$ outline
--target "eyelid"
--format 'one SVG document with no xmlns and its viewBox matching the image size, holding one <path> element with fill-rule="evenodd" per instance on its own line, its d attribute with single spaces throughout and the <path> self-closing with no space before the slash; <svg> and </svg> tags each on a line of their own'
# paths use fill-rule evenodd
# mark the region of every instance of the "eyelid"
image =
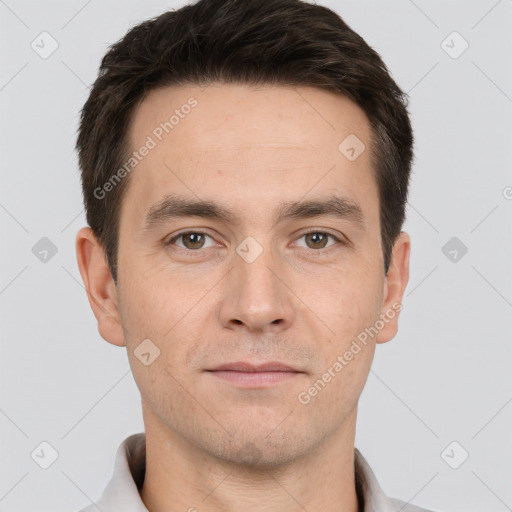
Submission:
<svg viewBox="0 0 512 512">
<path fill-rule="evenodd" d="M 307 230 L 301 232 L 300 236 L 303 236 L 312 233 L 320 233 L 327 234 L 336 238 L 340 239 L 342 235 L 341 234 L 337 232 L 335 233 L 330 230 L 327 228 L 307 228 Z"/>
<path fill-rule="evenodd" d="M 184 230 L 164 239 L 164 246 L 170 245 L 174 243 L 178 239 L 182 236 L 192 233 L 206 236 L 210 238 L 217 243 L 215 239 L 212 235 L 207 232 L 202 230 L 203 228 L 193 229 Z M 194 251 L 189 249 L 190 252 L 197 252 L 202 249 L 198 249 Z M 178 247 L 182 250 L 184 248 Z M 183 250 L 188 250 L 187 248 Z"/>
<path fill-rule="evenodd" d="M 305 236 L 312 233 L 319 233 L 324 234 L 331 237 L 338 243 L 344 245 L 348 245 L 348 240 L 344 236 L 339 233 L 335 234 L 329 230 L 325 228 L 310 228 L 306 231 L 302 232 L 294 238 L 294 242 Z M 320 252 L 323 249 L 324 251 L 337 244 L 332 244 L 331 246 L 325 248 L 316 249 L 306 248 L 316 252 Z"/>
<path fill-rule="evenodd" d="M 325 234 L 333 238 L 339 244 L 346 245 L 350 242 L 342 235 L 338 233 L 336 234 L 325 228 L 308 228 L 308 231 L 303 231 L 294 237 L 294 242 L 310 233 L 318 233 Z M 207 236 L 217 243 L 214 237 L 206 231 L 201 231 L 205 228 L 200 228 L 196 229 L 190 229 L 178 232 L 179 233 L 174 234 L 164 242 L 165 246 L 171 245 L 182 236 L 192 233 Z M 197 250 L 183 248 L 178 246 L 179 248 L 189 252 L 198 252 L 206 248 L 195 249 Z M 319 253 L 321 250 L 325 250 L 337 244 L 332 244 L 330 247 L 317 249 L 305 248 Z"/>
</svg>

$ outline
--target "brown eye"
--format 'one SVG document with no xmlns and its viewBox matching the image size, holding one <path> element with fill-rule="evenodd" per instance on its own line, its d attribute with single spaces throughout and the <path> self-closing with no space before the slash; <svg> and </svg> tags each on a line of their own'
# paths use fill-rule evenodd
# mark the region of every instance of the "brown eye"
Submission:
<svg viewBox="0 0 512 512">
<path fill-rule="evenodd" d="M 326 246 L 329 236 L 333 236 L 326 233 L 318 232 L 311 232 L 313 233 L 308 233 L 304 235 L 306 242 L 307 246 L 314 249 L 323 248 Z"/>
<path fill-rule="evenodd" d="M 170 246 L 175 244 L 179 247 L 183 249 L 194 250 L 199 250 L 209 246 L 205 246 L 206 238 L 212 239 L 206 233 L 189 231 L 190 232 L 184 232 L 177 235 L 169 240 L 166 245 Z M 177 243 L 179 241 L 182 243 Z"/>
<path fill-rule="evenodd" d="M 185 246 L 189 249 L 201 249 L 204 244 L 204 235 L 200 233 L 191 232 L 191 233 L 182 234 L 181 236 L 183 240 Z"/>
</svg>

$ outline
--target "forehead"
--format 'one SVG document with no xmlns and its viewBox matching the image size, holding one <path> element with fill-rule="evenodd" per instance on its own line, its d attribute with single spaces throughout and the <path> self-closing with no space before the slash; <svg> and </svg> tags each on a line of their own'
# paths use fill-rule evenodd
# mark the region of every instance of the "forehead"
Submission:
<svg viewBox="0 0 512 512">
<path fill-rule="evenodd" d="M 296 147 L 290 149 L 299 150 L 325 149 L 325 145 L 338 141 L 343 134 L 355 133 L 363 140 L 369 137 L 369 124 L 365 112 L 346 96 L 314 87 L 256 86 L 217 83 L 201 88 L 197 86 L 176 86 L 159 88 L 150 92 L 135 111 L 130 128 L 129 140 L 136 146 L 139 137 L 157 131 L 162 122 L 170 121 L 162 136 L 172 133 L 183 141 L 188 137 L 188 145 L 193 144 L 195 148 L 216 149 L 228 138 L 230 144 L 248 145 L 269 144 L 279 147 L 289 144 Z M 200 117 L 201 123 L 193 122 Z"/>
<path fill-rule="evenodd" d="M 359 195 L 362 203 L 377 198 L 376 185 L 370 165 L 370 126 L 364 111 L 345 96 L 313 87 L 260 87 L 225 84 L 214 84 L 202 89 L 197 86 L 166 87 L 151 91 L 134 113 L 128 134 L 131 149 L 137 151 L 145 146 L 149 148 L 131 173 L 125 201 L 134 205 L 141 214 L 164 195 L 171 192 L 182 192 L 199 197 L 221 195 L 233 199 L 233 206 L 248 204 L 257 195 L 261 205 L 284 199 L 295 200 L 309 193 L 336 192 L 354 198 Z"/>
</svg>

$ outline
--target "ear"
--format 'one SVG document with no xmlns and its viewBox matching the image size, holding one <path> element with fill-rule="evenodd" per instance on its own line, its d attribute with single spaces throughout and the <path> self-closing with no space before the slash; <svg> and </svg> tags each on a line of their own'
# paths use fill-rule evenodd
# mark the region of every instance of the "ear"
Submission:
<svg viewBox="0 0 512 512">
<path fill-rule="evenodd" d="M 398 330 L 398 317 L 402 307 L 402 298 L 409 279 L 410 238 L 407 233 L 402 231 L 397 238 L 394 245 L 388 272 L 385 278 L 384 287 L 384 297 L 380 316 L 385 326 L 380 330 L 376 338 L 376 343 L 383 343 L 392 339 L 396 334 Z"/>
<path fill-rule="evenodd" d="M 83 227 L 76 235 L 76 251 L 79 270 L 86 289 L 90 305 L 97 320 L 99 333 L 106 341 L 118 346 L 125 346 L 125 341 L 118 308 L 117 289 L 109 269 L 103 248 L 90 227 Z"/>
</svg>

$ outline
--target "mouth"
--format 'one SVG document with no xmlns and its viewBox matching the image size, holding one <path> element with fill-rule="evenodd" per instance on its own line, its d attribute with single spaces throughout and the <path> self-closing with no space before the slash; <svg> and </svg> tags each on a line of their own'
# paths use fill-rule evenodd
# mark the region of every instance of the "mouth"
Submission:
<svg viewBox="0 0 512 512">
<path fill-rule="evenodd" d="M 214 377 L 237 386 L 247 388 L 265 388 L 306 374 L 305 373 L 288 365 L 278 362 L 268 362 L 260 364 L 254 364 L 247 362 L 234 362 L 221 365 L 212 369 L 205 370 Z"/>
</svg>

